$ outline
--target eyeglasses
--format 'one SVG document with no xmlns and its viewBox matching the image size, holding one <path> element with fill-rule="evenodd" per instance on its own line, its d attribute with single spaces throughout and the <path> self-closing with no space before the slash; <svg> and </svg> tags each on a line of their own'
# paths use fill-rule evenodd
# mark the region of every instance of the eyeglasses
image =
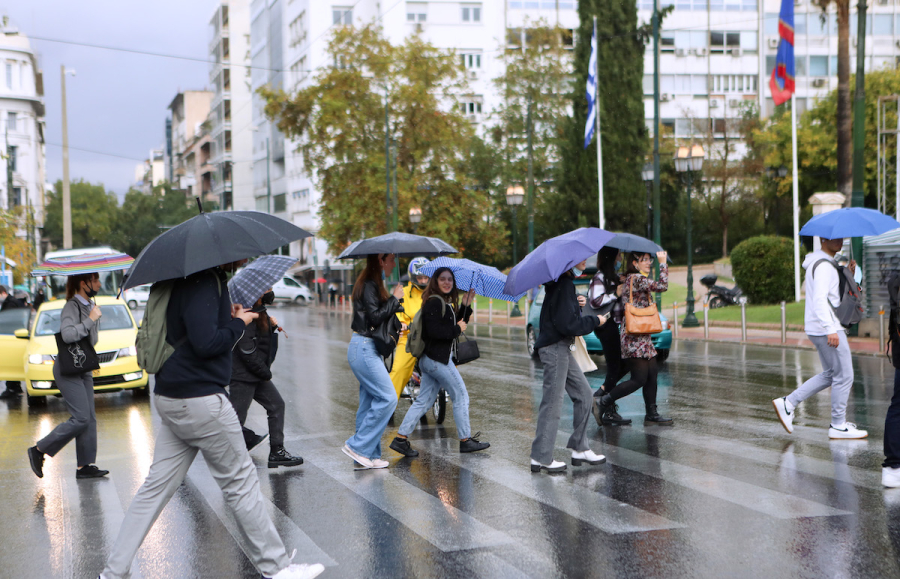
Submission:
<svg viewBox="0 0 900 579">
<path fill-rule="evenodd" d="M 641 262 L 652 262 L 654 258 L 645 256 L 638 261 Z"/>
</svg>

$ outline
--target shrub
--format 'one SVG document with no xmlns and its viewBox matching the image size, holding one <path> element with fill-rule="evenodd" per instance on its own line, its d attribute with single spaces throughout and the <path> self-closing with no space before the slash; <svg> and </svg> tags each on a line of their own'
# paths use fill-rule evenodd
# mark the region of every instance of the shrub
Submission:
<svg viewBox="0 0 900 579">
<path fill-rule="evenodd" d="M 793 242 L 788 238 L 773 236 L 758 236 L 743 241 L 734 248 L 731 254 L 731 260 L 734 278 L 749 302 L 756 304 L 774 304 L 783 301 L 792 301 L 794 297 Z"/>
</svg>

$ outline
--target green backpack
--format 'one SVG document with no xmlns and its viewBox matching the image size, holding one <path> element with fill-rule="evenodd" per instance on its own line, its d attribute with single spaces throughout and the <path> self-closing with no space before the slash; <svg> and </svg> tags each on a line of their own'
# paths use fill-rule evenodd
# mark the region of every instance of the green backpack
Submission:
<svg viewBox="0 0 900 579">
<path fill-rule="evenodd" d="M 422 312 L 424 308 L 424 304 L 414 316 L 411 324 L 408 329 L 408 334 L 406 346 L 406 351 L 416 358 L 420 358 L 424 352 L 426 344 L 424 338 L 424 330 L 422 316 Z M 443 316 L 446 304 L 440 296 L 432 295 L 428 299 L 438 299 L 442 305 L 441 315 Z"/>
<path fill-rule="evenodd" d="M 154 374 L 158 373 L 175 350 L 187 341 L 186 335 L 173 345 L 166 340 L 167 332 L 167 311 L 173 288 L 177 280 L 167 280 L 155 283 L 151 287 L 143 319 L 136 337 L 136 348 L 138 365 L 149 373 Z M 219 294 L 221 297 L 221 282 L 216 275 Z"/>
</svg>

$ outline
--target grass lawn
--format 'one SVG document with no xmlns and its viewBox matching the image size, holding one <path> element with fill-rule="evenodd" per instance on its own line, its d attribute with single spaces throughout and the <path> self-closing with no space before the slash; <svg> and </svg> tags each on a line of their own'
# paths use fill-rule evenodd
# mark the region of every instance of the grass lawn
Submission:
<svg viewBox="0 0 900 579">
<path fill-rule="evenodd" d="M 780 304 L 773 305 L 750 305 L 746 306 L 747 322 L 753 323 L 780 324 L 781 320 Z M 719 321 L 740 322 L 741 316 L 741 310 L 739 306 L 729 306 L 724 308 L 710 309 L 709 314 L 710 321 Z M 788 325 L 802 326 L 804 322 L 804 315 L 805 301 L 799 302 L 790 302 L 786 304 L 786 321 Z M 698 317 L 702 316 L 702 311 L 699 311 Z"/>
</svg>

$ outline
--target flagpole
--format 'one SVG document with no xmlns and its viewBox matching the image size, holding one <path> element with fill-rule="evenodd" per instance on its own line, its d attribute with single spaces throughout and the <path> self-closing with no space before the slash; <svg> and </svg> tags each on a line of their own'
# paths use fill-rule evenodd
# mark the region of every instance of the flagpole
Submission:
<svg viewBox="0 0 900 579">
<path fill-rule="evenodd" d="M 792 148 L 792 197 L 794 241 L 794 262 L 795 302 L 800 302 L 800 296 L 801 280 L 800 271 L 800 257 L 799 214 L 800 210 L 799 203 L 798 176 L 797 141 L 795 99 L 794 92 L 791 95 L 791 126 Z"/>
<path fill-rule="evenodd" d="M 605 228 L 604 201 L 603 173 L 602 164 L 602 147 L 600 113 L 599 86 L 599 39 L 597 36 L 597 16 L 593 17 L 594 35 L 594 39 L 596 48 L 595 69 L 595 118 L 595 129 L 597 144 L 598 188 L 599 226 L 601 229 Z"/>
</svg>

